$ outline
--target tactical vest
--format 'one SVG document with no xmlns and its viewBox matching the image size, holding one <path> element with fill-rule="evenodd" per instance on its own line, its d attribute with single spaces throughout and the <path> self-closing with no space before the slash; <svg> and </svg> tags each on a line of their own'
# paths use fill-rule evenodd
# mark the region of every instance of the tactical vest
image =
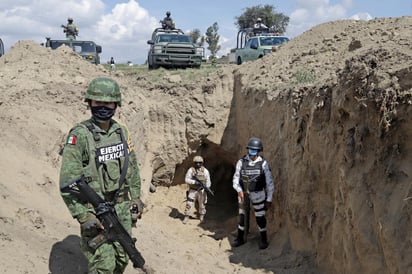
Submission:
<svg viewBox="0 0 412 274">
<path fill-rule="evenodd" d="M 205 169 L 202 165 L 202 167 L 198 169 L 196 169 L 193 167 L 191 167 L 192 171 L 192 174 L 198 178 L 205 186 L 207 182 L 205 174 Z M 197 190 L 199 187 L 199 185 L 195 185 L 189 184 L 190 188 Z"/>
<path fill-rule="evenodd" d="M 113 132 L 107 133 L 109 134 L 104 133 L 90 121 L 86 121 L 79 124 L 88 130 L 87 140 L 88 162 L 83 164 L 84 175 L 92 177 L 92 182 L 88 184 L 98 193 L 101 193 L 104 199 L 109 202 L 113 201 L 117 191 L 119 188 L 119 182 L 123 168 L 128 168 L 125 165 L 125 156 L 128 152 L 128 148 L 126 142 L 122 141 L 121 132 L 122 128 L 120 127 Z M 128 183 L 126 179 L 121 185 L 121 189 L 117 195 L 120 197 L 124 197 L 128 192 Z M 130 169 L 126 170 L 129 174 Z"/>
<path fill-rule="evenodd" d="M 70 25 L 70 23 L 66 25 L 66 36 L 72 36 L 74 37 L 78 35 L 78 30 L 76 25 L 72 23 Z"/>
<path fill-rule="evenodd" d="M 245 156 L 242 160 L 242 166 L 240 172 L 240 184 L 243 190 L 247 189 L 251 192 L 258 191 L 260 191 L 264 189 L 266 185 L 266 180 L 262 165 L 263 165 L 264 161 L 264 160 L 258 162 L 257 161 L 253 167 L 248 164 L 250 160 L 248 160 Z"/>
</svg>

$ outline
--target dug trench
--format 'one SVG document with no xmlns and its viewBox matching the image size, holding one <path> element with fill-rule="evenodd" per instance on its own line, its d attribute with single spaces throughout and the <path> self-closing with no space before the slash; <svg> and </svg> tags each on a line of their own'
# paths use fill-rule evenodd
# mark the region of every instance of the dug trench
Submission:
<svg viewBox="0 0 412 274">
<path fill-rule="evenodd" d="M 0 249 L 4 273 L 73 273 L 73 267 L 86 267 L 78 246 L 78 223 L 72 219 L 58 192 L 61 148 L 68 132 L 73 125 L 89 117 L 90 113 L 83 101 L 84 92 L 92 78 L 103 75 L 113 77 L 121 86 L 123 104 L 114 117 L 129 127 L 141 169 L 142 195 L 148 210 L 133 232 L 137 239 L 136 245 L 156 273 L 214 273 L 412 273 L 412 190 L 410 180 L 412 174 L 411 115 L 412 74 L 411 17 L 377 19 L 366 22 L 349 20 L 325 23 L 293 39 L 275 52 L 256 61 L 239 66 L 226 65 L 198 70 L 174 71 L 165 70 L 111 73 L 103 67 L 89 64 L 65 47 L 51 51 L 32 41 L 20 41 L 0 59 L 0 125 L 4 130 L 0 134 L 3 141 L 1 166 Z M 237 200 L 231 182 L 235 163 L 245 152 L 245 145 L 251 136 L 261 137 L 264 146 L 263 155 L 270 164 L 276 188 L 271 209 L 267 213 L 270 246 L 265 251 L 258 250 L 255 223 L 247 244 L 235 249 L 230 246 L 237 220 Z M 212 176 L 212 188 L 216 194 L 208 201 L 206 223 L 199 226 L 198 220 L 192 218 L 186 226 L 181 223 L 186 189 L 184 175 L 195 155 L 202 155 Z M 150 193 L 150 183 L 157 186 L 156 192 Z M 136 273 L 132 268 L 125 273 Z"/>
<path fill-rule="evenodd" d="M 230 232 L 236 228 L 236 196 L 231 186 L 234 162 L 246 151 L 244 147 L 249 137 L 254 136 L 260 137 L 264 144 L 264 156 L 271 165 L 276 187 L 273 207 L 268 213 L 268 228 L 271 242 L 275 244 L 277 250 L 271 250 L 273 262 L 282 257 L 282 263 L 291 264 L 284 254 L 293 254 L 300 262 L 293 264 L 295 271 L 299 271 L 299 265 L 316 272 L 337 273 L 394 273 L 411 271 L 412 258 L 403 255 L 412 252 L 410 195 L 412 191 L 409 178 L 411 171 L 409 164 L 412 156 L 410 142 L 412 129 L 408 122 L 411 114 L 410 103 L 412 85 L 407 79 L 411 79 L 411 51 L 372 46 L 349 55 L 336 70 L 336 74 L 315 83 L 287 85 L 279 84 L 280 88 L 269 85 L 261 75 L 270 75 L 269 69 L 274 59 L 266 58 L 252 65 L 233 70 L 233 85 L 222 94 L 234 92 L 230 105 L 230 111 L 219 142 L 212 142 L 216 134 L 204 134 L 190 147 L 188 157 L 175 169 L 174 185 L 184 182 L 184 173 L 190 165 L 190 160 L 195 153 L 205 157 L 207 168 L 211 169 L 214 190 L 218 193 L 208 206 L 210 219 L 216 222 L 216 229 L 223 226 L 227 237 L 231 239 Z M 264 269 L 278 272 L 281 266 L 275 262 Z M 251 258 L 242 258 L 242 264 L 257 267 Z M 259 73 L 249 73 L 258 67 L 262 68 Z M 215 90 L 206 96 L 217 96 Z M 215 87 L 223 86 L 222 82 L 217 81 Z"/>
</svg>

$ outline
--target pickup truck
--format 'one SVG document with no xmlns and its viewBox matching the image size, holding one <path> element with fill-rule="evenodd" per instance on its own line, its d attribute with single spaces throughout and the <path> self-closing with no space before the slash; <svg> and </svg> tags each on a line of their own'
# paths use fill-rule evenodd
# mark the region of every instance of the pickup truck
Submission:
<svg viewBox="0 0 412 274">
<path fill-rule="evenodd" d="M 87 61 L 94 64 L 100 64 L 100 55 L 98 55 L 102 52 L 102 48 L 100 45 L 96 45 L 95 42 L 91 41 L 69 40 L 53 40 L 49 38 L 46 38 L 46 42 L 45 46 L 50 48 L 52 49 L 56 49 L 61 46 L 65 45 L 73 49 L 73 51 L 77 53 L 81 56 Z"/>
<path fill-rule="evenodd" d="M 157 28 L 153 31 L 151 40 L 146 41 L 150 46 L 147 61 L 149 70 L 156 69 L 160 67 L 171 68 L 200 68 L 205 52 L 204 48 L 199 46 L 192 42 L 192 38 L 188 35 L 185 35 L 183 31 L 179 29 L 169 29 Z"/>
<path fill-rule="evenodd" d="M 262 57 L 267 54 L 272 52 L 276 48 L 282 44 L 289 41 L 289 38 L 285 36 L 280 36 L 270 33 L 260 33 L 254 36 L 253 37 L 253 32 L 245 32 L 245 36 L 241 37 L 241 40 L 238 39 L 238 44 L 235 53 L 235 60 L 238 65 L 242 64 L 243 62 L 255 60 Z M 252 36 L 249 35 L 252 34 Z"/>
</svg>

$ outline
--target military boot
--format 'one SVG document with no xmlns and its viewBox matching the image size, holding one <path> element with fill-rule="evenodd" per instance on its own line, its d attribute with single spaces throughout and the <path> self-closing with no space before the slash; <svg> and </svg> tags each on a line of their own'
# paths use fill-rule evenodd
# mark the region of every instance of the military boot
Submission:
<svg viewBox="0 0 412 274">
<path fill-rule="evenodd" d="M 204 215 L 200 215 L 200 217 L 199 220 L 200 218 L 200 223 L 204 223 Z"/>
<path fill-rule="evenodd" d="M 234 241 L 232 245 L 233 247 L 237 247 L 243 245 L 245 243 L 244 238 L 244 231 L 239 229 L 238 228 L 238 233 L 237 237 Z"/>
<path fill-rule="evenodd" d="M 186 214 L 182 222 L 184 224 L 186 224 L 189 220 L 189 216 L 187 215 Z"/>
<path fill-rule="evenodd" d="M 267 233 L 266 231 L 262 231 L 261 233 L 260 231 L 261 239 L 259 243 L 259 248 L 262 249 L 266 249 L 268 246 L 269 245 L 267 239 Z"/>
</svg>

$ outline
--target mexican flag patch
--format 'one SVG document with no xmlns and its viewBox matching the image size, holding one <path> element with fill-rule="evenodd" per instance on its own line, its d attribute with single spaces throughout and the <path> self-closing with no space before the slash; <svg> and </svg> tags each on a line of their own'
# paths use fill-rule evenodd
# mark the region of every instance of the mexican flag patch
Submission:
<svg viewBox="0 0 412 274">
<path fill-rule="evenodd" d="M 74 135 L 70 135 L 72 136 L 69 136 L 67 140 L 67 144 L 75 145 L 77 141 L 77 137 Z"/>
</svg>

